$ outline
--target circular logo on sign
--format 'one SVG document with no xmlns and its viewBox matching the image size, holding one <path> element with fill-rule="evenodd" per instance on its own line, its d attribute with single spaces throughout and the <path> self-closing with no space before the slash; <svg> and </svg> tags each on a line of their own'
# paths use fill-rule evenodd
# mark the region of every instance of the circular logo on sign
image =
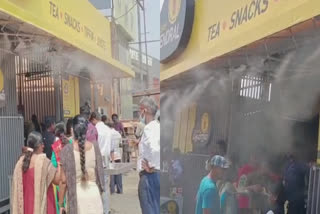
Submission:
<svg viewBox="0 0 320 214">
<path fill-rule="evenodd" d="M 192 27 L 194 19 L 195 0 L 164 0 L 160 16 L 160 39 L 161 37 L 160 46 L 160 59 L 161 63 L 165 63 L 169 61 L 179 55 L 187 46 L 191 37 Z"/>
<path fill-rule="evenodd" d="M 1 69 L 0 70 L 0 93 L 4 88 L 4 76 Z"/>
<path fill-rule="evenodd" d="M 168 15 L 169 21 L 171 24 L 175 23 L 179 15 L 181 7 L 181 0 L 169 0 L 169 10 Z"/>
<path fill-rule="evenodd" d="M 209 129 L 209 121 L 210 123 L 209 119 L 209 115 L 208 113 L 204 113 L 202 116 L 201 121 L 201 132 L 204 133 L 208 133 Z"/>
<path fill-rule="evenodd" d="M 175 202 L 171 201 L 168 203 L 168 210 L 170 214 L 174 214 L 176 211 L 177 207 Z"/>
</svg>

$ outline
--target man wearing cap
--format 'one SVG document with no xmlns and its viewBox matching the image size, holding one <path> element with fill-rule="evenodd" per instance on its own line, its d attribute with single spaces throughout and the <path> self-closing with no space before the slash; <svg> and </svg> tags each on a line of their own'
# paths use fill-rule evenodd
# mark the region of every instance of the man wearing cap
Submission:
<svg viewBox="0 0 320 214">
<path fill-rule="evenodd" d="M 228 168 L 227 160 L 223 157 L 218 155 L 215 155 L 210 161 L 210 168 L 211 166 L 210 172 L 207 176 L 203 178 L 200 184 L 197 195 L 197 202 L 196 207 L 195 214 L 220 214 L 220 200 L 218 188 L 217 189 L 216 182 L 220 179 L 222 179 L 224 173 L 224 169 Z"/>
</svg>

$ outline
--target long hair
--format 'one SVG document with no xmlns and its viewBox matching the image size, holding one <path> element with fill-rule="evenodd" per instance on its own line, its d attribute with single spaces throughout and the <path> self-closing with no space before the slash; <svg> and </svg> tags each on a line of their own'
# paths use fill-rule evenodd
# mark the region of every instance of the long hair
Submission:
<svg viewBox="0 0 320 214">
<path fill-rule="evenodd" d="M 27 152 L 26 150 L 23 161 L 22 169 L 24 173 L 29 169 L 31 158 L 34 152 L 39 148 L 43 142 L 43 140 L 42 136 L 39 132 L 33 131 L 28 135 L 27 142 L 27 146 L 35 151 L 33 151 L 33 152 L 28 150 Z"/>
<path fill-rule="evenodd" d="M 87 122 L 85 118 L 82 116 L 78 115 L 73 119 L 73 123 L 74 139 L 79 141 L 78 142 L 80 155 L 80 162 L 82 174 L 81 180 L 84 181 L 86 181 L 88 176 L 87 177 L 87 173 L 85 165 L 86 161 L 85 154 L 85 146 L 86 138 L 87 126 Z"/>
<path fill-rule="evenodd" d="M 108 119 L 106 115 L 102 115 L 101 120 L 103 122 L 106 124 L 107 123 L 107 119 Z"/>
<path fill-rule="evenodd" d="M 66 135 L 67 137 L 71 137 L 72 136 L 72 132 L 73 120 L 74 119 L 70 118 L 67 120 L 66 129 Z"/>
<path fill-rule="evenodd" d="M 60 123 L 58 123 L 55 128 L 55 136 L 59 138 L 61 141 L 63 145 L 63 146 L 68 144 L 69 141 L 68 140 L 65 134 L 65 130 L 64 123 L 62 122 Z"/>
</svg>

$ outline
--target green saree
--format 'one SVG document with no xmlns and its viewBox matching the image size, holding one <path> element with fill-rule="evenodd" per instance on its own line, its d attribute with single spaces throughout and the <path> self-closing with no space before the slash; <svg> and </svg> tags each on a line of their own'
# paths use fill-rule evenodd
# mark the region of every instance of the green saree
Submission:
<svg viewBox="0 0 320 214">
<path fill-rule="evenodd" d="M 52 153 L 51 162 L 55 168 L 57 168 L 60 161 L 59 154 L 62 148 L 61 141 L 62 140 L 57 140 L 52 146 L 53 151 Z M 57 214 L 60 214 L 59 199 L 59 186 L 53 185 L 54 188 L 54 192 Z M 64 200 L 64 208 L 66 204 L 66 200 Z M 69 143 L 72 144 L 72 139 L 71 140 L 70 138 Z"/>
</svg>

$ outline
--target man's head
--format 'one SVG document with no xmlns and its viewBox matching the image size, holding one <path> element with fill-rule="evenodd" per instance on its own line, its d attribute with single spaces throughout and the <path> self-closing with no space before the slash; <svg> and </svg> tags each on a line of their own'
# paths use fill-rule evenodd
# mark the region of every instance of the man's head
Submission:
<svg viewBox="0 0 320 214">
<path fill-rule="evenodd" d="M 113 114 L 112 116 L 112 120 L 114 123 L 118 123 L 119 122 L 119 118 L 117 114 Z"/>
<path fill-rule="evenodd" d="M 105 123 L 106 125 L 107 123 L 107 117 L 108 116 L 104 115 L 101 117 L 101 121 Z"/>
<path fill-rule="evenodd" d="M 35 122 L 36 121 L 38 121 L 37 117 L 34 113 L 32 116 L 32 119 L 31 120 Z"/>
<path fill-rule="evenodd" d="M 55 129 L 55 133 L 56 137 L 60 137 L 61 135 L 65 133 L 65 125 L 63 121 L 60 121 L 60 122 L 56 124 Z"/>
<path fill-rule="evenodd" d="M 89 121 L 94 125 L 95 125 L 99 122 L 101 121 L 101 116 L 99 112 L 92 112 L 90 116 L 90 117 Z"/>
<path fill-rule="evenodd" d="M 53 119 L 49 118 L 48 117 L 45 121 L 45 126 L 47 131 L 53 133 L 54 133 L 55 129 L 55 123 Z"/>
<path fill-rule="evenodd" d="M 294 162 L 296 159 L 295 155 L 291 152 L 291 153 L 286 154 L 286 160 L 290 162 Z"/>
<path fill-rule="evenodd" d="M 211 177 L 217 180 L 218 180 L 222 179 L 226 168 L 227 170 L 229 167 L 228 161 L 223 157 L 219 155 L 215 155 L 215 156 L 211 158 L 210 163 L 209 163 L 211 168 L 210 173 Z"/>
<path fill-rule="evenodd" d="M 154 120 L 156 113 L 157 115 L 158 107 L 156 103 L 152 98 L 148 97 L 144 97 L 140 102 L 140 117 L 141 121 L 147 124 L 153 120 Z"/>
</svg>

